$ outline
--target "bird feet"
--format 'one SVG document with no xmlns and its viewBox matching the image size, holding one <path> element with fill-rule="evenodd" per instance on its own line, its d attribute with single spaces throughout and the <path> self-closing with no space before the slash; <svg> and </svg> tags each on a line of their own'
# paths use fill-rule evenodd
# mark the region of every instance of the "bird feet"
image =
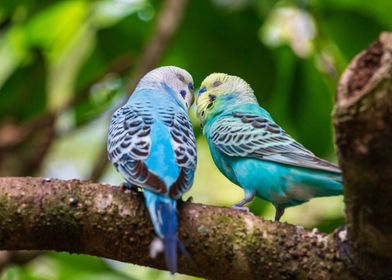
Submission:
<svg viewBox="0 0 392 280">
<path fill-rule="evenodd" d="M 130 183 L 126 182 L 125 182 L 121 184 L 121 189 L 124 191 L 131 190 L 129 191 L 135 192 L 139 192 L 139 187 Z"/>
<path fill-rule="evenodd" d="M 248 207 L 244 206 L 233 205 L 231 208 L 236 210 L 241 211 L 248 213 L 250 213 L 250 209 Z"/>
<path fill-rule="evenodd" d="M 255 196 L 255 192 L 253 191 L 245 191 L 245 195 L 244 199 L 243 199 L 232 206 L 232 210 L 233 209 L 241 211 L 248 213 L 251 213 L 249 209 L 249 208 L 244 206 L 245 204 L 251 202 Z"/>
<path fill-rule="evenodd" d="M 280 206 L 275 206 L 276 210 L 275 217 L 274 221 L 277 222 L 281 221 L 280 220 L 280 219 L 284 213 L 285 212 L 285 208 Z"/>
</svg>

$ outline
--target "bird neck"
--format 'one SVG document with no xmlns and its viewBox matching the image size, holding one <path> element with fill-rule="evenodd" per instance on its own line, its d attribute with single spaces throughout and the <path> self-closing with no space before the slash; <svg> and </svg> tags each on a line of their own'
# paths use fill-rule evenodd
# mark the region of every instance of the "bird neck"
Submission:
<svg viewBox="0 0 392 280">
<path fill-rule="evenodd" d="M 213 109 L 209 111 L 207 116 L 204 121 L 203 125 L 205 126 L 207 123 L 214 119 L 218 116 L 221 116 L 231 112 L 237 108 L 249 105 L 254 105 L 259 106 L 257 100 L 254 95 L 242 94 L 236 93 L 234 92 L 232 93 L 223 94 L 219 96 L 214 103 Z"/>
</svg>

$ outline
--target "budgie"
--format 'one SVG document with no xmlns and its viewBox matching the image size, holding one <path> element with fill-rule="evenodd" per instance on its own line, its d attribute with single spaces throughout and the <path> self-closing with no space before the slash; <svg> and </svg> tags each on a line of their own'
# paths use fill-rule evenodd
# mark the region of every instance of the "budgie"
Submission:
<svg viewBox="0 0 392 280">
<path fill-rule="evenodd" d="M 187 71 L 171 65 L 154 69 L 145 75 L 139 82 L 135 90 L 125 105 L 120 108 L 114 113 L 109 129 L 107 147 L 109 159 L 117 170 L 125 178 L 125 186 L 143 188 L 143 193 L 157 237 L 150 245 L 151 254 L 156 254 L 153 244 L 164 248 L 167 268 L 174 274 L 177 270 L 177 246 L 184 250 L 177 236 L 177 224 L 176 203 L 186 191 L 190 189 L 193 183 L 197 159 L 195 139 L 192 126 L 188 117 L 187 112 L 193 101 L 193 81 L 191 76 Z"/>
<path fill-rule="evenodd" d="M 304 203 L 313 197 L 330 196 L 342 194 L 342 181 L 340 169 L 335 165 L 317 157 L 303 146 L 288 135 L 281 127 L 276 124 L 268 112 L 259 105 L 252 89 L 245 81 L 238 77 L 220 73 L 214 73 L 205 78 L 196 97 L 197 114 L 201 121 L 203 132 L 207 139 L 212 157 L 217 167 L 230 181 L 244 189 L 244 198 L 232 207 L 239 209 L 247 209 L 244 205 L 249 202 L 256 196 L 272 203 L 276 207 L 275 221 L 279 221 L 286 208 Z"/>
</svg>

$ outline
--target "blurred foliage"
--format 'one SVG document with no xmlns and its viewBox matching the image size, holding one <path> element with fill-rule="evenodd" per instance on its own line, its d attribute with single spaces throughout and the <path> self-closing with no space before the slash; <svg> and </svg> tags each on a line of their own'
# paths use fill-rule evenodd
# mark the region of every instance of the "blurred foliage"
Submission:
<svg viewBox="0 0 392 280">
<path fill-rule="evenodd" d="M 104 145 L 110 110 L 117 104 L 124 93 L 134 66 L 152 32 L 154 21 L 162 3 L 158 1 L 136 0 L 103 0 L 95 1 L 79 0 L 59 1 L 37 0 L 3 0 L 0 6 L 0 127 L 11 124 L 17 128 L 27 127 L 40 118 L 55 116 L 55 134 L 48 134 L 52 141 L 41 142 L 49 146 L 37 170 L 31 170 L 25 174 L 17 174 L 12 168 L 0 173 L 12 175 L 33 175 L 66 178 L 86 178 L 96 162 L 100 149 Z M 288 132 L 319 156 L 334 160 L 333 137 L 331 113 L 337 79 L 349 60 L 376 38 L 380 32 L 392 29 L 392 2 L 388 0 L 376 0 L 369 2 L 358 0 L 300 0 L 296 1 L 274 0 L 211 0 L 207 1 L 190 1 L 184 19 L 161 60 L 160 65 L 176 65 L 191 71 L 197 86 L 210 72 L 224 72 L 240 76 L 252 85 L 260 102 Z M 23 266 L 11 266 L 3 273 L 1 279 L 173 279 L 167 273 L 92 257 L 50 253 L 42 256 Z M 191 113 L 198 136 L 199 161 L 194 188 L 186 196 L 192 195 L 195 201 L 227 206 L 242 198 L 242 192 L 219 173 L 213 163 L 195 117 Z M 318 199 L 288 211 L 283 220 L 329 232 L 344 223 L 342 197 Z M 254 213 L 270 218 L 273 214 L 271 205 L 257 198 L 250 206 Z M 113 183 L 121 183 L 121 178 L 110 168 L 101 180 Z M 0 170 L 9 165 L 2 156 L 0 148 Z M 40 133 L 41 126 L 36 125 L 31 133 Z M 192 279 L 177 274 L 176 279 Z M 15 149 L 12 156 L 17 157 Z"/>
</svg>

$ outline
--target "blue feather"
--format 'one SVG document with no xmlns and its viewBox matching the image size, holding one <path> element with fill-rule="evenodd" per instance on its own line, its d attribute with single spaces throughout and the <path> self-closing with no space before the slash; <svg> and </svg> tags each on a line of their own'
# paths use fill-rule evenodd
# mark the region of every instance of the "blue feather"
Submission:
<svg viewBox="0 0 392 280">
<path fill-rule="evenodd" d="M 118 172 L 122 174 L 127 184 L 143 187 L 145 200 L 156 234 L 163 242 L 164 246 L 167 267 L 173 274 L 177 269 L 177 247 L 180 243 L 177 237 L 177 225 L 176 200 L 192 187 L 197 158 L 195 139 L 190 121 L 186 111 L 189 105 L 183 90 L 189 91 L 188 87 L 192 82 L 190 75 L 183 70 L 175 67 L 162 67 L 154 70 L 143 78 L 135 91 L 124 106 L 118 109 L 113 116 L 109 131 L 107 147 L 110 160 L 116 168 Z M 183 88 L 173 88 L 164 80 L 159 80 L 159 76 L 165 79 L 178 79 L 178 75 L 184 80 Z M 159 71 L 165 71 L 164 75 Z"/>
<path fill-rule="evenodd" d="M 165 253 L 166 264 L 168 269 L 171 273 L 175 273 L 177 270 L 177 244 L 178 246 L 177 230 L 176 200 L 170 199 L 164 196 L 145 190 L 144 193 L 145 200 L 150 214 L 155 231 L 157 234 L 163 241 Z"/>
<path fill-rule="evenodd" d="M 170 135 L 169 128 L 162 122 L 157 122 L 151 129 L 150 135 L 151 141 L 154 145 L 153 144 L 151 148 L 149 157 L 144 162 L 152 173 L 159 174 L 166 186 L 171 186 L 175 182 L 179 175 L 180 169 L 178 165 L 174 156 L 174 150 L 171 141 L 170 137 L 161 137 L 164 135 Z"/>
<path fill-rule="evenodd" d="M 341 194 L 343 189 L 340 169 L 335 165 L 317 157 L 298 142 L 293 139 L 275 122 L 267 111 L 260 107 L 250 85 L 240 78 L 222 73 L 213 73 L 204 79 L 196 101 L 198 114 L 203 126 L 203 133 L 207 139 L 213 159 L 220 171 L 230 180 L 244 189 L 245 197 L 232 207 L 241 208 L 257 196 L 273 203 L 276 208 L 275 220 L 279 220 L 285 208 L 303 203 L 313 197 L 335 195 Z"/>
<path fill-rule="evenodd" d="M 285 208 L 301 204 L 314 197 L 338 195 L 342 194 L 343 188 L 340 170 L 335 165 L 318 158 L 300 144 L 294 140 L 272 120 L 271 116 L 262 108 L 255 104 L 241 104 L 216 115 L 207 121 L 203 131 L 207 138 L 213 159 L 219 170 L 230 180 L 244 189 L 245 193 L 245 199 L 239 202 L 241 206 L 255 195 L 274 204 L 277 209 L 281 211 L 275 219 L 279 219 Z"/>
</svg>

